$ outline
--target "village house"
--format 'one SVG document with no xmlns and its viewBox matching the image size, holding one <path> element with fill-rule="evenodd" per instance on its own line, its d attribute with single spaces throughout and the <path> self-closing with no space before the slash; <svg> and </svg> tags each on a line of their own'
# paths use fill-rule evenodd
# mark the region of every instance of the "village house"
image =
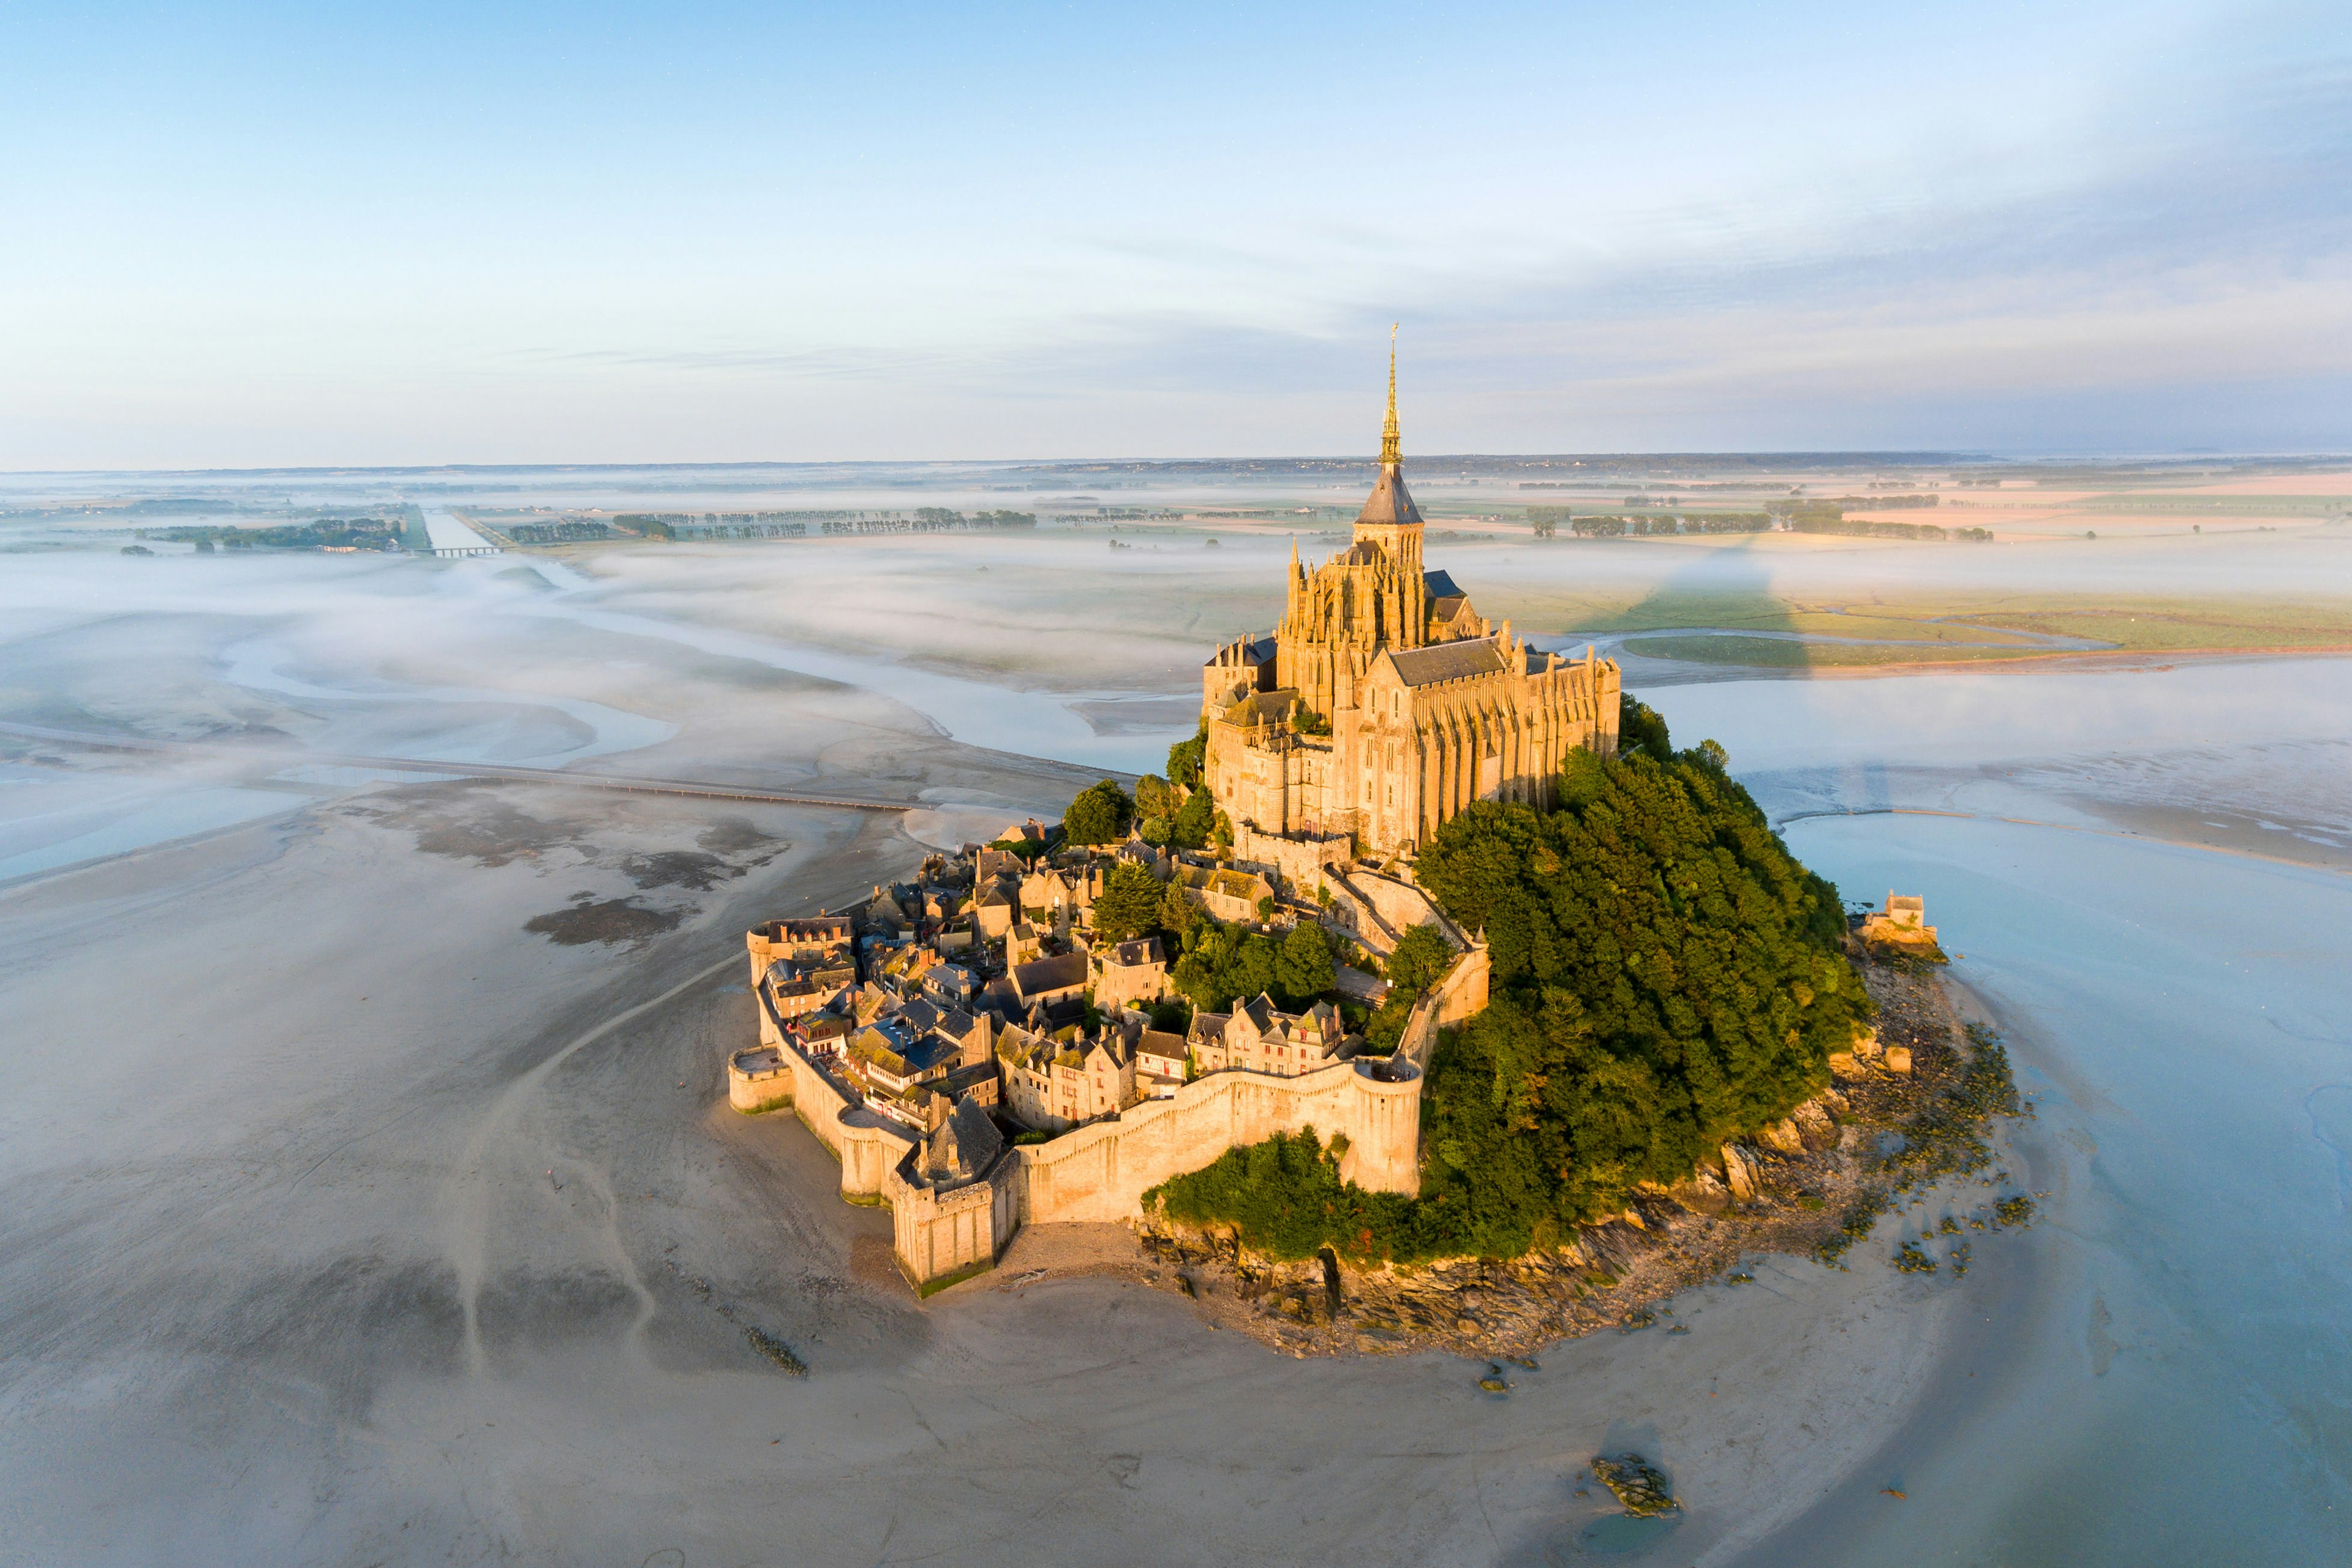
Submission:
<svg viewBox="0 0 2352 1568">
<path fill-rule="evenodd" d="M 974 900 L 974 917 L 981 937 L 987 941 L 1000 941 L 1010 931 L 1018 916 L 1018 883 L 1009 884 L 997 879 L 983 885 Z"/>
<path fill-rule="evenodd" d="M 1116 861 L 1141 865 L 1164 885 L 1173 872 L 1174 860 L 1168 847 L 1150 846 L 1133 834 L 1117 847 L 1112 856 Z"/>
<path fill-rule="evenodd" d="M 1076 1025 L 1051 1035 L 1013 1024 L 1005 1027 L 996 1043 L 1005 1106 L 1012 1115 L 1029 1128 L 1057 1131 L 1114 1113 L 1137 1100 L 1135 1052 L 1125 1029 L 1108 1026 L 1090 1039 Z"/>
<path fill-rule="evenodd" d="M 969 1100 L 992 1109 L 1001 1104 L 1001 1076 L 993 1059 L 959 1067 L 940 1077 L 919 1082 L 903 1098 L 925 1126 L 932 1126 L 960 1102 Z"/>
<path fill-rule="evenodd" d="M 921 1109 L 908 1098 L 918 1086 L 942 1078 L 962 1065 L 959 1045 L 940 1035 L 919 1033 L 912 1025 L 899 1017 L 884 1017 L 853 1034 L 846 1054 L 847 1064 L 864 1088 L 864 1100 L 869 1107 L 905 1124 L 919 1128 L 924 1123 Z"/>
<path fill-rule="evenodd" d="M 1925 922 L 1923 897 L 1898 895 L 1890 890 L 1882 908 L 1864 914 L 1858 932 L 1864 942 L 1931 945 L 1937 942 L 1937 929 Z"/>
<path fill-rule="evenodd" d="M 1346 1033 L 1339 1014 L 1327 1003 L 1318 1003 L 1301 1015 L 1279 1011 L 1269 996 L 1261 995 L 1227 1014 L 1196 1013 L 1185 1040 L 1199 1074 L 1225 1070 L 1247 1070 L 1288 1077 L 1309 1073 L 1345 1058 L 1360 1041 Z"/>
<path fill-rule="evenodd" d="M 842 1013 L 828 1009 L 802 1016 L 788 1023 L 786 1031 L 814 1060 L 829 1061 L 838 1058 L 845 1048 L 847 1040 L 855 1026 L 853 1020 Z"/>
<path fill-rule="evenodd" d="M 1160 1001 L 1169 994 L 1168 963 L 1157 936 L 1132 940 L 1092 950 L 1090 956 L 1093 967 L 1093 1003 L 1106 1016 L 1130 1006 Z"/>
<path fill-rule="evenodd" d="M 1087 954 L 1082 951 L 1028 962 L 1012 969 L 1009 975 L 1019 1012 L 1024 1016 L 1038 1006 L 1050 1008 L 1062 1002 L 1082 997 L 1089 978 Z"/>
<path fill-rule="evenodd" d="M 1261 901 L 1276 900 L 1275 889 L 1261 874 L 1225 868 L 1179 866 L 1171 876 L 1183 888 L 1185 897 L 1203 909 L 1212 917 L 1223 922 L 1255 922 L 1261 920 Z"/>
<path fill-rule="evenodd" d="M 1186 1081 L 1188 1048 L 1185 1036 L 1146 1027 L 1139 1032 L 1135 1053 L 1138 1090 L 1147 1098 L 1169 1098 Z"/>
<path fill-rule="evenodd" d="M 811 961 L 778 959 L 769 966 L 761 982 L 782 1017 L 792 1018 L 825 1008 L 856 982 L 855 963 L 845 958 Z"/>
<path fill-rule="evenodd" d="M 1024 921 L 1013 925 L 1005 935 L 1002 960 L 1009 971 L 1046 956 L 1045 942 L 1052 931 L 1041 930 Z"/>
<path fill-rule="evenodd" d="M 773 921 L 752 929 L 746 936 L 755 984 L 778 962 L 789 962 L 814 972 L 847 963 L 852 971 L 847 980 L 855 980 L 853 952 L 856 935 L 852 921 L 845 917 L 827 916 L 812 919 Z"/>
<path fill-rule="evenodd" d="M 1100 890 L 1102 872 L 1092 865 L 1066 871 L 1048 866 L 1041 858 L 1037 867 L 1022 879 L 1017 900 L 1024 916 L 1033 922 L 1045 922 L 1063 931 L 1084 911 L 1088 910 Z"/>
<path fill-rule="evenodd" d="M 970 969 L 952 963 L 941 963 L 924 972 L 921 977 L 922 989 L 926 994 L 946 1005 L 969 1007 L 976 1001 L 980 988 L 978 979 Z"/>
</svg>

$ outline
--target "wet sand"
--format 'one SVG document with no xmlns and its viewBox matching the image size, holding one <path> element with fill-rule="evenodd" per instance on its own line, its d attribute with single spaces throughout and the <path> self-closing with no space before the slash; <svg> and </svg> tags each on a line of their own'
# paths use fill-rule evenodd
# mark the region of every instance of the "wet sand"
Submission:
<svg viewBox="0 0 2352 1568">
<path fill-rule="evenodd" d="M 1570 1563 L 1617 1542 L 1582 1466 L 1596 1450 L 1636 1447 L 1667 1469 L 1689 1510 L 1639 1561 L 1911 1563 L 1929 1539 L 1964 1563 L 2339 1558 L 2352 1406 L 2339 1342 L 2352 1115 L 2343 1028 L 2345 882 L 2330 873 L 2105 836 L 2135 811 L 2246 810 L 2282 853 L 2319 855 L 2346 799 L 2314 765 L 2349 739 L 2326 660 L 2143 675 L 1724 684 L 1666 694 L 1678 737 L 1717 734 L 1801 855 L 1858 895 L 1923 890 L 1966 979 L 2003 1023 L 2040 1119 L 2002 1133 L 2005 1159 L 2050 1199 L 2032 1230 L 1980 1240 L 1967 1279 L 1895 1274 L 1891 1218 L 1836 1271 L 1786 1258 L 1668 1302 L 1690 1334 L 1603 1335 L 1551 1349 L 1498 1400 L 1454 1357 L 1295 1361 L 1205 1324 L 1181 1300 L 1104 1275 L 1025 1264 L 918 1305 L 889 1263 L 887 1215 L 839 1202 L 833 1164 L 796 1121 L 722 1110 L 723 1053 L 751 1037 L 741 929 L 853 894 L 998 816 L 1052 812 L 1087 773 L 961 746 L 921 713 L 760 660 L 530 615 L 530 639 L 498 629 L 515 579 L 451 573 L 426 647 L 401 639 L 403 610 L 358 601 L 278 633 L 309 694 L 236 687 L 219 673 L 247 626 L 177 605 L 111 636 L 59 623 L 11 652 L 52 694 L 26 721 L 204 734 L 244 727 L 379 754 L 422 737 L 488 756 L 588 754 L 596 711 L 534 705 L 541 690 L 676 727 L 608 765 L 718 779 L 889 782 L 939 804 L 905 824 L 838 812 L 636 801 L 527 785 L 317 787 L 273 817 L 0 888 L 0 1497 L 6 1561 L 604 1562 Z M 586 900 L 676 917 L 635 942 L 562 944 L 526 928 Z M 1811 817 L 1899 804 L 2097 826 L 2091 834 L 1931 816 Z M 786 1378 L 745 1342 L 749 1326 L 790 1342 L 812 1375 Z M 66 784 L 116 763 L 18 758 Z M 471 684 L 497 694 L 478 707 L 418 695 Z"/>
<path fill-rule="evenodd" d="M 0 898 L 0 948 L 15 959 L 0 1278 L 7 1394 L 0 1414 L 13 1560 L 596 1561 L 1544 1561 L 1613 1506 L 1580 1479 L 1584 1458 L 1608 1442 L 1659 1449 L 1695 1503 L 1677 1537 L 1689 1547 L 1745 1531 L 1832 1482 L 1907 1405 L 1951 1314 L 1889 1273 L 1767 1261 L 1755 1286 L 1694 1292 L 1680 1306 L 1692 1335 L 1607 1336 L 1561 1347 L 1502 1401 L 1475 1387 L 1483 1368 L 1450 1357 L 1298 1362 L 1208 1325 L 1177 1299 L 1116 1279 L 1010 1269 L 919 1306 L 889 1264 L 887 1215 L 838 1200 L 833 1164 L 798 1122 L 720 1110 L 723 1052 L 751 1034 L 740 929 L 859 889 L 921 851 L 893 825 L 776 807 L 755 821 L 793 847 L 707 889 L 656 889 L 690 910 L 677 930 L 632 947 L 563 947 L 521 932 L 524 921 L 698 825 L 681 808 L 637 806 L 625 823 L 580 818 L 609 804 L 583 795 L 561 815 L 520 786 L 370 790 L 303 816 L 20 887 Z M 517 813 L 584 827 L 568 849 L 508 856 L 419 847 L 466 814 L 515 840 Z M 752 1326 L 793 1344 L 813 1375 L 784 1378 L 748 1347 Z"/>
</svg>

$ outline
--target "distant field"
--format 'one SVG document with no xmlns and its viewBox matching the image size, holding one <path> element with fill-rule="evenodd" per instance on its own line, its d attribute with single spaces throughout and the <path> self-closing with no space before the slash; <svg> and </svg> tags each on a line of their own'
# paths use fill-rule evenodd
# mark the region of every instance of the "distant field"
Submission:
<svg viewBox="0 0 2352 1568">
<path fill-rule="evenodd" d="M 1950 606 L 1912 606 L 1873 604 L 1846 608 L 1814 598 L 1789 599 L 1765 595 L 1667 593 L 1637 597 L 1583 597 L 1543 603 L 1538 608 L 1513 603 L 1503 610 L 1536 626 L 1551 622 L 1579 632 L 1631 632 L 1695 628 L 1808 633 L 1823 636 L 2000 647 L 2032 647 L 2033 640 L 1990 624 L 1929 618 L 1952 615 Z"/>
<path fill-rule="evenodd" d="M 2352 646 L 2352 606 L 2263 603 L 2204 605 L 2174 603 L 2106 607 L 2074 606 L 1980 613 L 1965 617 L 1970 623 L 2059 636 L 2100 639 L 2133 651 L 2216 650 L 2242 647 Z"/>
<path fill-rule="evenodd" d="M 1577 632 L 1639 632 L 1654 629 L 1670 635 L 1636 637 L 1623 645 L 1633 655 L 1696 663 L 1780 668 L 1856 667 L 2041 654 L 2218 652 L 2234 649 L 2352 647 L 2352 603 L 2175 600 L 2088 603 L 2074 595 L 1856 605 L 1850 610 L 1832 605 L 1757 595 L 1659 595 L 1635 599 L 1593 599 L 1561 606 L 1561 625 Z M 1783 632 L 1866 640 L 1859 642 L 1810 643 L 1762 637 L 1687 637 L 1670 634 L 1698 626 L 1734 632 Z M 2070 638 L 2075 647 L 2053 647 L 2040 638 Z"/>
<path fill-rule="evenodd" d="M 1701 637 L 1634 637 L 1622 645 L 1625 651 L 1642 657 L 1695 663 L 1761 668 L 1841 668 L 1968 659 L 1994 660 L 2031 656 L 2041 649 L 2011 644 L 1999 647 L 1957 643 L 1939 646 L 1821 643 L 1734 636 Z"/>
</svg>

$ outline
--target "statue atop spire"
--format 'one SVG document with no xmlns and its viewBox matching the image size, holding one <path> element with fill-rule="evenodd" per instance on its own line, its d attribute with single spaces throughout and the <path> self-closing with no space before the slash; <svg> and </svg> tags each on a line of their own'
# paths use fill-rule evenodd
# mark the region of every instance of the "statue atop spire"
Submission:
<svg viewBox="0 0 2352 1568">
<path fill-rule="evenodd" d="M 1386 416 L 1383 424 L 1381 462 L 1384 467 L 1401 464 L 1400 430 L 1396 400 L 1396 342 L 1397 324 L 1392 323 L 1391 361 Z"/>
</svg>

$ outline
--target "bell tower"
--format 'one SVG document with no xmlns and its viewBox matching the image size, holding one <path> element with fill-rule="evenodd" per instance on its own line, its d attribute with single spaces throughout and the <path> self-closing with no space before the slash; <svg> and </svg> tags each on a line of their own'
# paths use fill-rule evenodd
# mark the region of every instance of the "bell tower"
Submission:
<svg viewBox="0 0 2352 1568">
<path fill-rule="evenodd" d="M 1365 545 L 1379 553 L 1381 566 L 1380 590 L 1384 605 L 1387 638 L 1394 647 L 1418 647 L 1423 641 L 1427 605 L 1423 566 L 1423 521 L 1402 474 L 1401 437 L 1396 392 L 1396 328 L 1392 324 L 1388 402 L 1382 430 L 1380 476 L 1355 524 L 1352 535 L 1361 555 Z"/>
</svg>

